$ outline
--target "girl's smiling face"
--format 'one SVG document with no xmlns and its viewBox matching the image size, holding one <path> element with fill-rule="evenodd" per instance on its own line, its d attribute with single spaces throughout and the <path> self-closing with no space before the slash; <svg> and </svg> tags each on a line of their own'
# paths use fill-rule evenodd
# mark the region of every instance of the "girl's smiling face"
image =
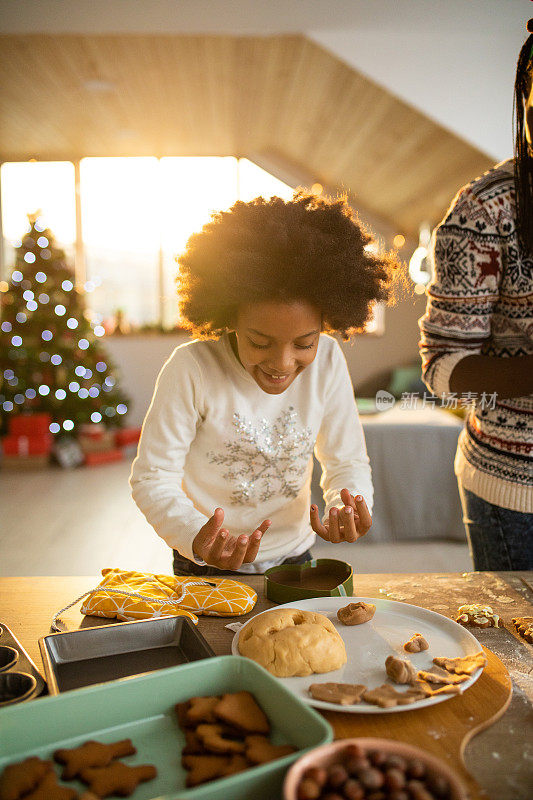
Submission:
<svg viewBox="0 0 533 800">
<path fill-rule="evenodd" d="M 235 330 L 237 342 L 237 355 L 242 365 L 264 392 L 271 394 L 280 394 L 288 388 L 294 380 L 315 358 L 318 346 L 321 327 L 321 312 L 315 307 L 305 301 L 286 303 L 277 300 L 246 305 L 239 309 Z"/>
</svg>

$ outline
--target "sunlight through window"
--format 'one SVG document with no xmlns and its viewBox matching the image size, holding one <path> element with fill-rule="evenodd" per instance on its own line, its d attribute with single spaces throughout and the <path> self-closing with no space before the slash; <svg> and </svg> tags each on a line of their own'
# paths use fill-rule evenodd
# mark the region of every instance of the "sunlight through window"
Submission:
<svg viewBox="0 0 533 800">
<path fill-rule="evenodd" d="M 228 209 L 238 199 L 248 201 L 257 196 L 291 198 L 294 190 L 249 160 L 230 157 L 149 157 L 99 158 L 87 157 L 80 161 L 81 230 L 85 252 L 85 288 L 87 305 L 92 319 L 112 329 L 117 322 L 123 331 L 154 327 L 171 329 L 179 326 L 175 281 L 178 268 L 175 257 L 184 250 L 189 236 L 208 222 L 213 212 Z M 73 265 L 73 244 L 76 239 L 75 188 L 74 164 L 68 162 L 25 162 L 3 164 L 1 173 L 4 240 L 13 247 L 27 230 L 27 214 L 40 210 L 45 226 L 49 227 Z M 11 253 L 6 251 L 8 274 Z"/>
</svg>

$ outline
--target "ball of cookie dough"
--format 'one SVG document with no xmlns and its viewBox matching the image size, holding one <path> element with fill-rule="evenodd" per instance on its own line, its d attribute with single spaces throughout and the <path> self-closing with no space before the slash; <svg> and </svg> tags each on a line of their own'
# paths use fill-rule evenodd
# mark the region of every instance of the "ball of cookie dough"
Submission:
<svg viewBox="0 0 533 800">
<path fill-rule="evenodd" d="M 238 645 L 239 653 L 255 661 L 277 677 L 306 676 L 315 673 L 323 673 L 336 670 L 346 663 L 347 657 L 344 642 L 331 621 L 322 614 L 294 609 L 281 609 L 269 611 L 251 620 L 240 632 Z"/>
<path fill-rule="evenodd" d="M 337 612 L 338 619 L 344 624 L 349 626 L 362 624 L 371 620 L 375 613 L 377 607 L 373 604 L 360 601 L 359 602 L 351 603 L 344 607 L 340 608 Z"/>
</svg>

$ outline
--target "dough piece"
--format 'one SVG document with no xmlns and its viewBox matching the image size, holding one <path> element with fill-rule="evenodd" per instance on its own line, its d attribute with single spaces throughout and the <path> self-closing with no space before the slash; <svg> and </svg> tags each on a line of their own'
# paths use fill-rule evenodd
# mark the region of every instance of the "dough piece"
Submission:
<svg viewBox="0 0 533 800">
<path fill-rule="evenodd" d="M 525 617 L 512 618 L 512 622 L 520 636 L 522 636 L 527 642 L 533 643 L 533 617 L 529 616 Z"/>
<path fill-rule="evenodd" d="M 246 746 L 245 757 L 252 764 L 263 764 L 293 753 L 297 750 L 292 745 L 273 745 L 267 737 L 259 735 L 252 735 L 245 738 Z"/>
<path fill-rule="evenodd" d="M 222 695 L 222 699 L 218 699 L 213 711 L 215 717 L 233 728 L 246 734 L 258 733 L 265 734 L 271 730 L 268 719 L 250 692 L 242 691 L 240 692 Z"/>
<path fill-rule="evenodd" d="M 363 692 L 368 688 L 364 685 L 342 683 L 326 682 L 324 683 L 316 683 L 309 685 L 308 690 L 313 698 L 321 701 L 343 705 L 352 705 L 360 702 Z"/>
<path fill-rule="evenodd" d="M 152 765 L 129 766 L 119 761 L 115 761 L 105 767 L 88 768 L 81 771 L 80 777 L 82 781 L 88 785 L 89 789 L 102 799 L 112 795 L 127 796 L 131 795 L 140 783 L 154 779 L 157 775 L 157 769 Z"/>
<path fill-rule="evenodd" d="M 457 614 L 454 618 L 456 622 L 465 626 L 470 626 L 482 628 L 493 627 L 499 627 L 498 622 L 500 618 L 493 610 L 490 606 L 479 604 L 467 604 L 459 607 Z"/>
<path fill-rule="evenodd" d="M 386 672 L 389 678 L 398 684 L 407 684 L 414 685 L 417 679 L 416 670 L 409 661 L 400 658 L 390 654 L 385 661 L 385 666 Z"/>
<path fill-rule="evenodd" d="M 54 759 L 65 766 L 61 776 L 63 780 L 73 780 L 84 768 L 107 766 L 114 759 L 137 753 L 130 738 L 113 743 L 107 744 L 91 740 L 76 748 L 68 749 L 59 749 L 54 752 Z"/>
<path fill-rule="evenodd" d="M 415 633 L 403 646 L 404 650 L 407 652 L 414 653 L 424 651 L 428 649 L 429 645 L 425 638 L 419 633 Z"/>
<path fill-rule="evenodd" d="M 251 620 L 242 630 L 239 637 L 239 652 L 255 661 L 277 677 L 305 676 L 315 673 L 323 673 L 338 669 L 347 661 L 347 657 L 344 642 L 331 621 L 323 614 L 295 609 L 280 609 L 267 612 Z"/>
<path fill-rule="evenodd" d="M 46 775 L 53 770 L 53 762 L 49 761 L 44 761 L 37 757 L 30 757 L 22 761 L 6 766 L 0 777 L 0 800 L 17 800 L 36 788 L 43 780 Z"/>
<path fill-rule="evenodd" d="M 417 675 L 420 680 L 434 684 L 444 684 L 449 685 L 461 683 L 469 679 L 468 674 L 457 674 L 451 673 L 444 669 L 438 666 L 434 666 L 431 671 L 426 671 L 422 670 L 418 671 Z"/>
<path fill-rule="evenodd" d="M 389 684 L 384 684 L 372 690 L 368 690 L 363 693 L 363 700 L 371 704 L 377 705 L 384 708 L 392 707 L 398 705 L 408 705 L 425 698 L 427 694 L 421 687 L 413 688 L 403 692 L 397 690 Z"/>
<path fill-rule="evenodd" d="M 375 604 L 366 603 L 361 601 L 359 602 L 351 603 L 337 611 L 337 617 L 343 624 L 349 626 L 362 624 L 371 620 L 375 614 L 376 608 Z"/>
<path fill-rule="evenodd" d="M 195 734 L 201 742 L 206 750 L 210 752 L 225 754 L 238 753 L 243 753 L 245 749 L 244 741 L 228 735 L 227 730 L 223 725 L 203 723 L 196 728 Z"/>
<path fill-rule="evenodd" d="M 453 658 L 439 657 L 433 658 L 433 663 L 453 673 L 470 675 L 480 667 L 485 667 L 487 660 L 481 651 L 476 654 Z"/>
</svg>

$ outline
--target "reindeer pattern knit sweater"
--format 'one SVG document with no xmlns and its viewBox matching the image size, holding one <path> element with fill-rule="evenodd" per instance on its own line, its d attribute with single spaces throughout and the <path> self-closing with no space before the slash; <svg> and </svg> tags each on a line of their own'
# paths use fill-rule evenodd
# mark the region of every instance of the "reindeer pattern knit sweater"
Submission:
<svg viewBox="0 0 533 800">
<path fill-rule="evenodd" d="M 512 159 L 500 164 L 460 190 L 442 222 L 435 230 L 432 245 L 433 277 L 429 286 L 426 313 L 420 320 L 422 371 L 424 381 L 434 394 L 440 396 L 450 394 L 449 379 L 456 364 L 468 355 L 479 354 L 505 358 L 533 353 L 533 260 L 522 251 L 516 226 L 514 176 Z M 459 438 L 454 471 L 465 488 L 488 502 L 512 510 L 533 513 L 533 395 L 511 398 L 476 397 Z"/>
</svg>

